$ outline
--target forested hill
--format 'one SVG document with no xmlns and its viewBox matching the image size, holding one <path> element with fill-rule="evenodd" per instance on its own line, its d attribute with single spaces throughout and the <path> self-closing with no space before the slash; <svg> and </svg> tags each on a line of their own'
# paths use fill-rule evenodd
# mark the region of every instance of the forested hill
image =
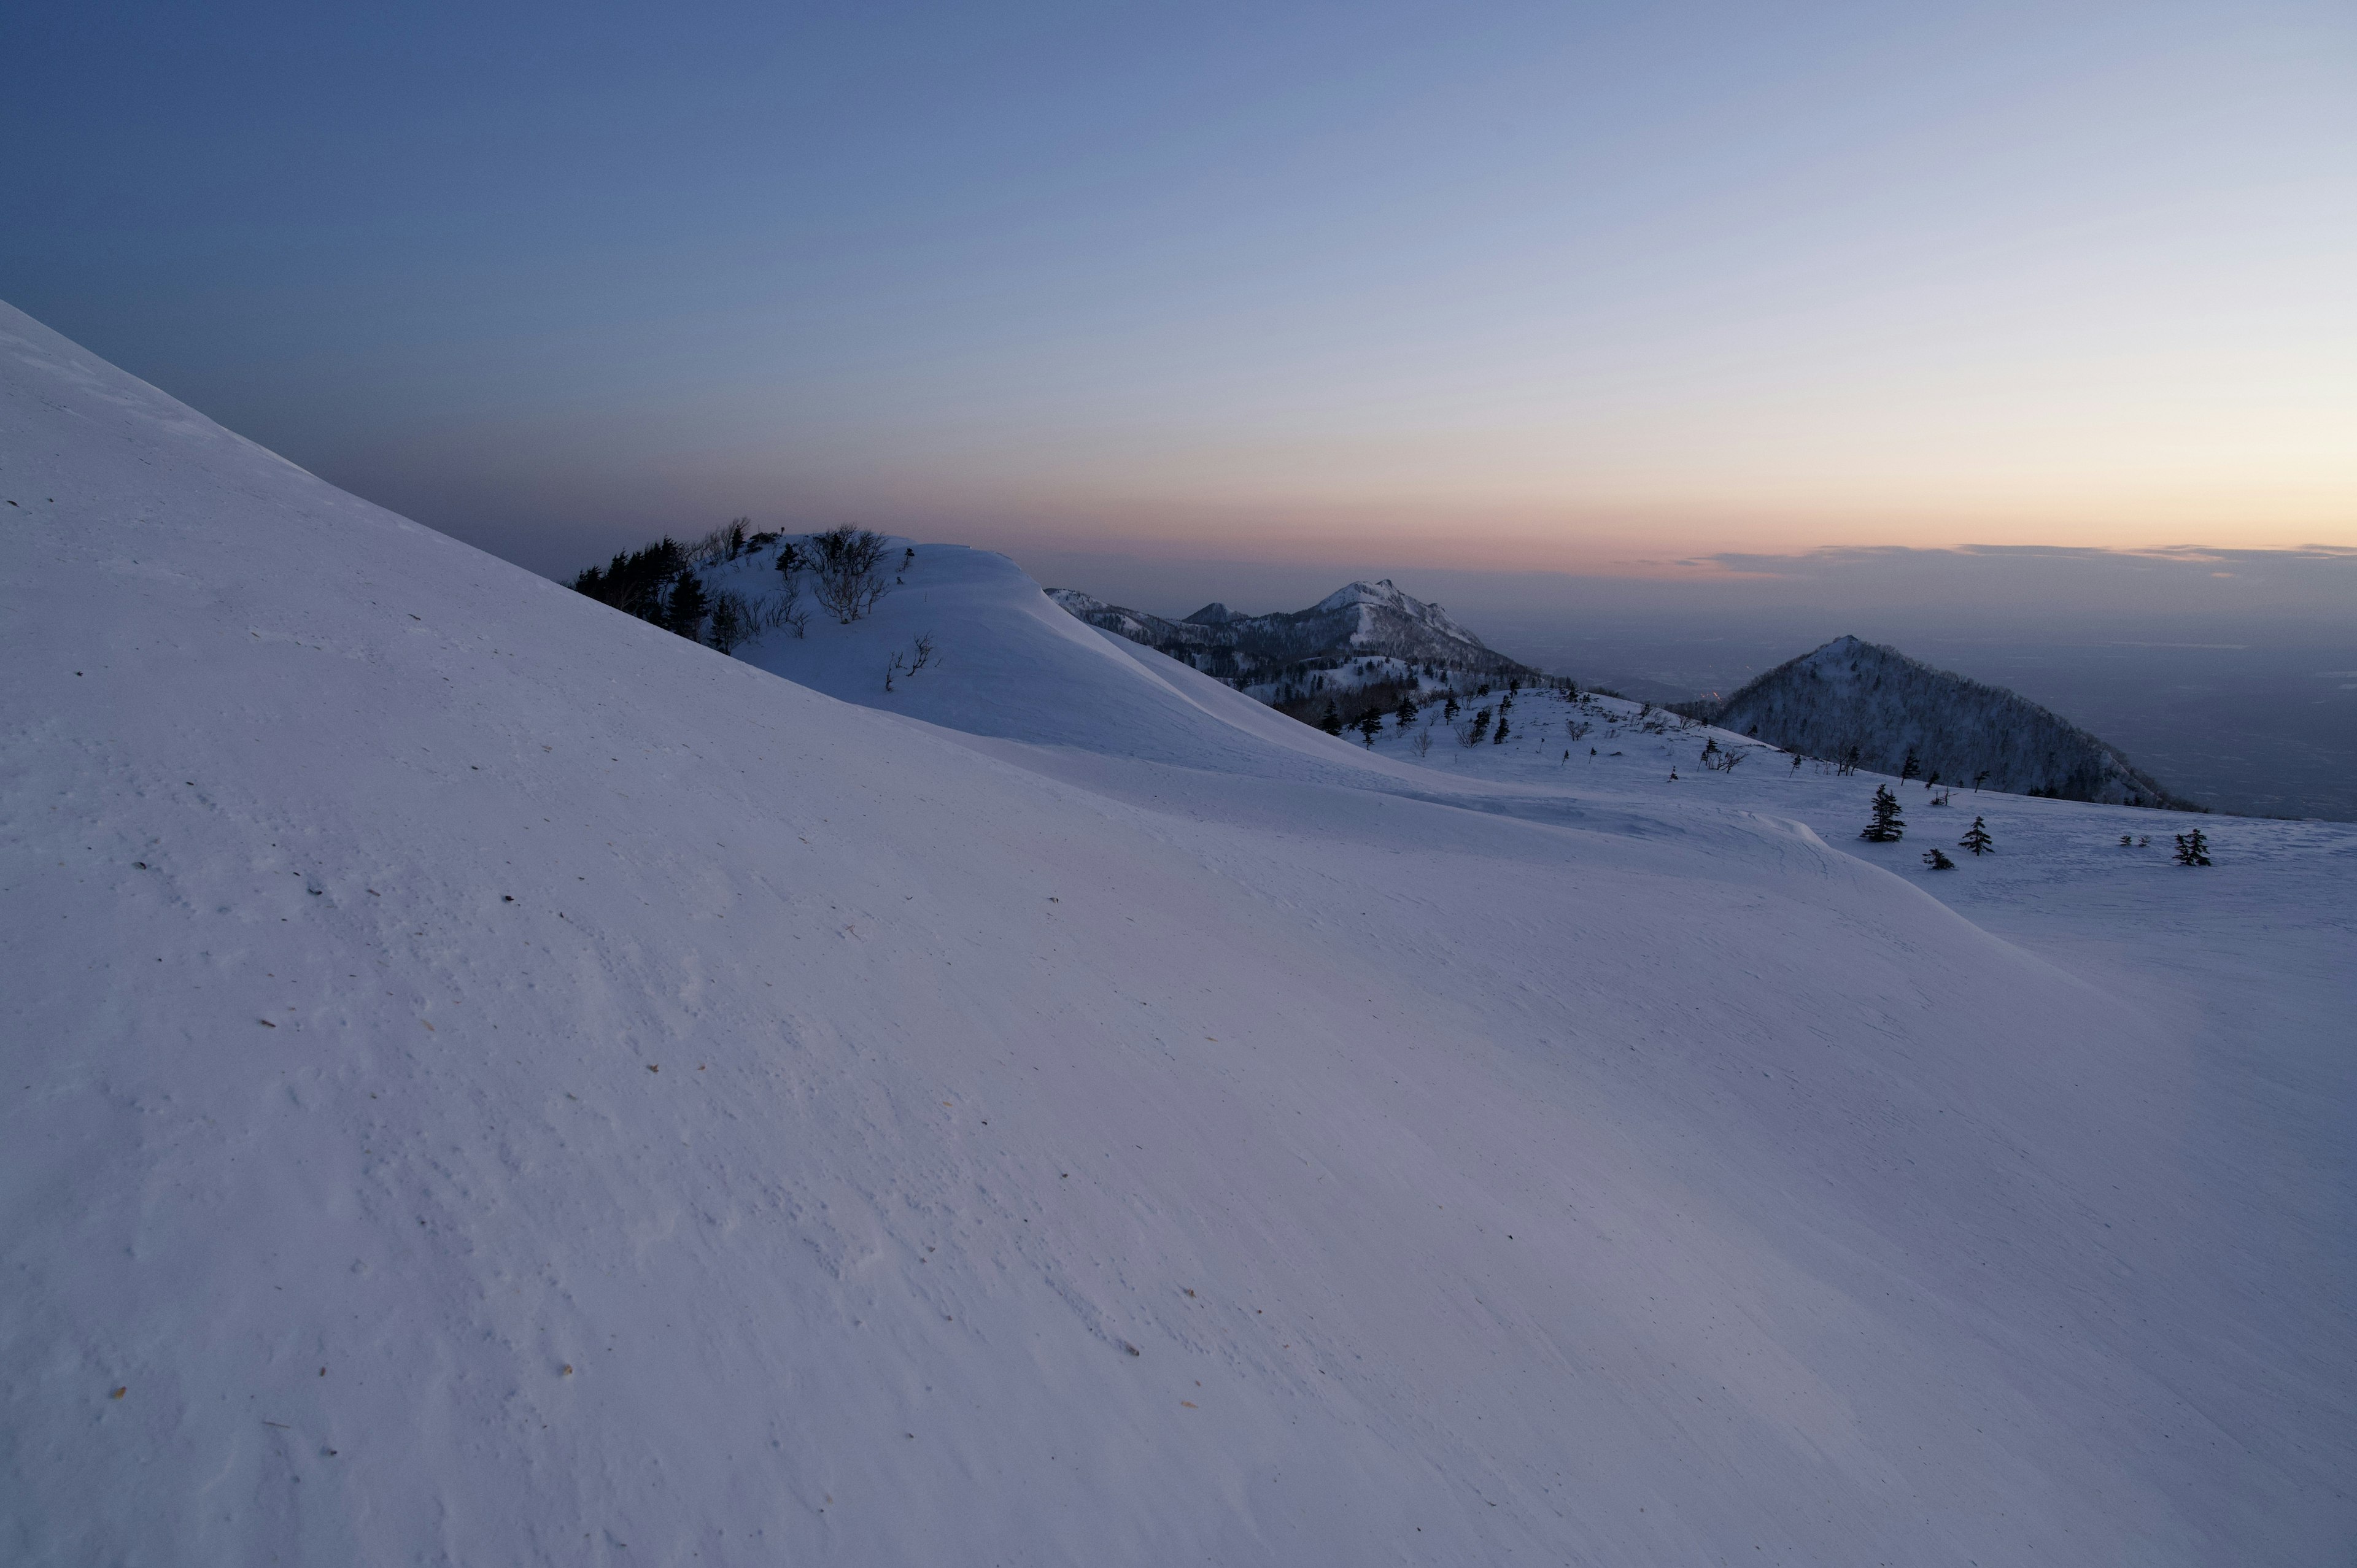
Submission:
<svg viewBox="0 0 2357 1568">
<path fill-rule="evenodd" d="M 2108 743 L 2009 690 L 1932 668 L 1891 649 L 1846 635 L 1757 678 L 1722 703 L 1681 704 L 1688 715 L 1808 756 L 1851 762 L 1866 770 L 1967 784 L 2013 793 L 2122 804 L 2186 806 Z"/>
<path fill-rule="evenodd" d="M 1241 617 L 1216 601 L 1178 621 L 1109 604 L 1073 590 L 1050 589 L 1050 596 L 1076 617 L 1100 628 L 1144 644 L 1239 686 L 1273 682 L 1287 671 L 1332 666 L 1355 659 L 1377 658 L 1405 665 L 1503 677 L 1535 674 L 1531 669 L 1491 649 L 1437 605 L 1418 600 L 1386 581 L 1351 583 L 1305 610 Z"/>
</svg>

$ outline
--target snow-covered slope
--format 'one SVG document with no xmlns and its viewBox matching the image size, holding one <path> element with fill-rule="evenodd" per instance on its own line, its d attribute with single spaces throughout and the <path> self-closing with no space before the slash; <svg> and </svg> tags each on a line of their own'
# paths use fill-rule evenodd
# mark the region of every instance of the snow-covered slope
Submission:
<svg viewBox="0 0 2357 1568">
<path fill-rule="evenodd" d="M 0 317 L 0 501 L 16 568 L 0 585 L 0 977 L 11 1004 L 0 1126 L 0 1537 L 22 1562 L 2191 1563 L 2328 1560 L 2351 1540 L 2352 1434 L 2346 976 L 2275 943 L 2265 972 L 2146 976 L 2126 935 L 2023 949 L 1757 802 L 1656 784 L 1469 776 L 1322 737 L 1073 621 L 993 559 L 930 548 L 877 623 L 811 628 L 792 682 L 687 643 L 334 491 L 12 314 Z M 2266 882 L 2223 856 L 2214 882 L 2323 928 L 2346 913 L 2337 840 Z M 933 626 L 946 661 L 883 694 L 876 651 Z"/>
<path fill-rule="evenodd" d="M 802 637 L 776 631 L 738 650 L 746 661 L 843 700 L 883 708 L 967 734 L 1251 774 L 1324 779 L 1362 775 L 1370 765 L 1302 725 L 1183 665 L 1092 630 L 1062 610 L 1006 557 L 958 545 L 920 544 L 870 616 L 848 627 L 815 614 Z M 715 591 L 771 594 L 778 579 L 766 551 L 703 574 Z M 894 655 L 913 665 L 920 638 L 931 647 L 923 669 L 891 675 Z"/>
<path fill-rule="evenodd" d="M 1822 758 L 1850 759 L 1872 770 L 1898 775 L 1913 757 L 1923 773 L 2001 791 L 2112 803 L 2169 804 L 2169 794 L 2107 743 L 2012 692 L 1924 665 L 1890 648 L 1844 636 L 1761 675 L 1721 703 L 1684 705 L 1717 726 Z"/>
</svg>

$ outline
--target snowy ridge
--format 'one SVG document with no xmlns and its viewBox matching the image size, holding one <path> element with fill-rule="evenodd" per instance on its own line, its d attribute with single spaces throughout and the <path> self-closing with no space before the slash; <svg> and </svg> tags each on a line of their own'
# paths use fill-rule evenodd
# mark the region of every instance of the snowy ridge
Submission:
<svg viewBox="0 0 2357 1568">
<path fill-rule="evenodd" d="M 0 1526 L 15 1561 L 780 1563 L 2193 1563 L 2329 1560 L 2357 1529 L 2351 1227 L 2347 831 L 2220 822 L 2214 873 L 2041 852 L 2156 814 L 2040 800 L 1991 806 L 2001 856 L 1947 883 L 1837 847 L 1807 792 L 1858 786 L 1767 765 L 1666 781 L 1695 740 L 1641 712 L 1574 779 L 1567 701 L 1530 696 L 1507 745 L 1332 740 L 1060 611 L 1001 558 L 927 544 L 872 621 L 770 636 L 731 660 L 489 558 L 296 471 L 13 312 L 0 311 L 0 509 L 19 567 L 0 582 L 0 976 L 12 1003 L 0 1106 Z M 883 691 L 884 653 L 930 629 L 944 661 Z"/>
<path fill-rule="evenodd" d="M 1534 673 L 1524 666 L 1491 650 L 1437 606 L 1417 600 L 1387 581 L 1349 584 L 1306 610 L 1242 618 L 1217 602 L 1178 622 L 1106 603 L 1073 590 L 1049 590 L 1052 598 L 1079 618 L 1168 655 L 1241 688 L 1275 689 L 1308 672 L 1331 671 L 1355 659 L 1495 676 Z"/>
<path fill-rule="evenodd" d="M 1761 675 L 1721 703 L 1681 704 L 1681 709 L 1720 727 L 1818 757 L 1852 760 L 1871 771 L 1898 775 L 1913 758 L 1923 775 L 2007 792 L 2118 804 L 2176 805 L 2168 792 L 2108 744 L 2015 693 L 1924 665 L 1893 649 L 1845 636 Z"/>
</svg>

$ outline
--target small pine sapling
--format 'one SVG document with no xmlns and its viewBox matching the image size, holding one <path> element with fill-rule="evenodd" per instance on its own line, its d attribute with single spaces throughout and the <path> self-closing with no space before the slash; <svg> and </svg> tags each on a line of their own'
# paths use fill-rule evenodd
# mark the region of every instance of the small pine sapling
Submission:
<svg viewBox="0 0 2357 1568">
<path fill-rule="evenodd" d="M 1994 852 L 1993 836 L 1986 831 L 1983 818 L 1976 816 L 1971 827 L 1959 842 L 1959 845 L 1976 856 Z"/>
<path fill-rule="evenodd" d="M 1901 781 L 1911 780 L 1921 774 L 1921 764 L 1911 748 L 1906 755 L 1900 775 Z"/>
<path fill-rule="evenodd" d="M 754 629 L 752 611 L 742 596 L 731 590 L 723 590 L 712 596 L 708 634 L 709 646 L 724 653 L 730 653 L 751 635 Z"/>
<path fill-rule="evenodd" d="M 1382 725 L 1382 715 L 1377 710 L 1369 709 L 1361 718 L 1355 726 L 1361 734 L 1367 747 L 1372 750 L 1376 736 L 1380 732 Z"/>
<path fill-rule="evenodd" d="M 1492 745 L 1503 745 L 1508 738 L 1512 722 L 1502 715 L 1502 712 L 1497 723 L 1496 728 L 1491 737 Z"/>
<path fill-rule="evenodd" d="M 1339 737 L 1342 732 L 1342 722 L 1336 702 L 1330 698 L 1318 727 L 1326 734 Z"/>
<path fill-rule="evenodd" d="M 1878 784 L 1871 806 L 1872 821 L 1860 833 L 1860 838 L 1878 843 L 1894 842 L 1903 837 L 1904 824 L 1898 798 L 1884 786 Z"/>
<path fill-rule="evenodd" d="M 2196 828 L 2187 834 L 2175 835 L 2176 849 L 2173 857 L 2175 864 L 2187 866 L 2208 866 L 2212 865 L 2206 838 L 2201 830 Z"/>
<path fill-rule="evenodd" d="M 1925 852 L 1922 857 L 1924 864 L 1932 870 L 1946 870 L 1954 868 L 1954 862 L 1936 846 Z"/>
<path fill-rule="evenodd" d="M 2132 847 L 2134 843 L 2133 835 L 2123 832 L 2118 841 L 2121 847 Z"/>
</svg>

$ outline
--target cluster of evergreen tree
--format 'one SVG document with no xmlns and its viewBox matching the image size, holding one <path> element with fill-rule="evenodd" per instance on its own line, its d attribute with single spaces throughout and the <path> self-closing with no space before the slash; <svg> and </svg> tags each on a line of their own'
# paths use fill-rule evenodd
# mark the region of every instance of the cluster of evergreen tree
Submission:
<svg viewBox="0 0 2357 1568">
<path fill-rule="evenodd" d="M 605 568 L 590 567 L 579 574 L 571 585 L 576 591 L 693 640 L 702 641 L 706 620 L 714 607 L 703 583 L 689 564 L 687 550 L 667 536 L 657 542 L 632 553 L 617 553 Z M 732 627 L 731 645 L 741 639 L 750 628 Z"/>
<path fill-rule="evenodd" d="M 684 550 L 667 535 L 658 542 L 631 553 L 615 554 L 607 568 L 590 567 L 580 573 L 571 585 L 576 591 L 643 619 L 662 625 L 671 587 L 687 568 Z"/>
<path fill-rule="evenodd" d="M 748 533 L 748 520 L 741 518 L 692 543 L 683 544 L 669 536 L 634 552 L 616 553 L 605 567 L 589 567 L 576 575 L 570 586 L 584 595 L 688 639 L 730 651 L 759 630 L 756 608 L 734 592 L 711 593 L 695 570 L 698 565 L 729 562 L 776 541 L 777 533 Z"/>
</svg>

